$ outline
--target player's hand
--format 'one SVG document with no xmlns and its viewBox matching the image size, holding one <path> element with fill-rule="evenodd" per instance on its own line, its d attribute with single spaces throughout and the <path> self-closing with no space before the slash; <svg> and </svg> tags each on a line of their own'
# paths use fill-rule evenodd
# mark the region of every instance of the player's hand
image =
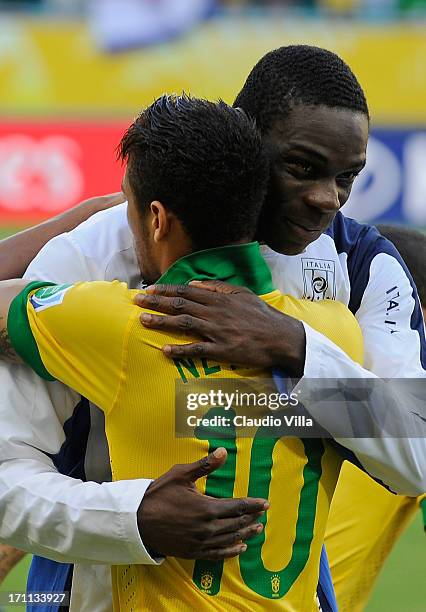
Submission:
<svg viewBox="0 0 426 612">
<path fill-rule="evenodd" d="M 153 555 L 170 556 L 194 559 L 207 559 L 218 560 L 237 556 L 246 550 L 245 541 L 262 531 L 263 525 L 257 522 L 260 517 L 269 506 L 267 500 L 250 498 L 230 499 L 218 499 L 201 494 L 196 489 L 195 482 L 200 478 L 209 474 L 224 464 L 228 455 L 224 448 L 219 448 L 211 454 L 192 464 L 175 465 L 166 473 L 151 483 L 146 492 L 138 512 L 138 523 L 141 536 L 145 546 Z"/>
<path fill-rule="evenodd" d="M 277 366 L 285 368 L 287 374 L 299 377 L 303 375 L 305 360 L 306 341 L 304 329 L 301 322 L 278 311 L 267 304 L 247 288 L 234 286 L 218 281 L 194 281 L 189 285 L 154 285 L 148 288 L 146 294 L 138 294 L 135 299 L 135 303 L 142 307 L 162 313 L 166 316 L 143 313 L 140 320 L 144 326 L 161 330 L 166 332 L 185 333 L 201 337 L 202 341 L 181 345 L 167 345 L 163 347 L 164 353 L 170 357 L 189 358 L 187 357 L 207 358 L 232 364 L 266 368 Z"/>
</svg>

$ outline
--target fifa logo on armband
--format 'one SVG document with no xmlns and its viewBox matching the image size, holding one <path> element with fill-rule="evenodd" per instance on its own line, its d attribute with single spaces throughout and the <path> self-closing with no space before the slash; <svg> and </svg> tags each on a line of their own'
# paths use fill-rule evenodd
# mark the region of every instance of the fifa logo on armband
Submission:
<svg viewBox="0 0 426 612">
<path fill-rule="evenodd" d="M 201 587 L 206 591 L 210 590 L 212 586 L 213 582 L 213 575 L 210 573 L 204 573 L 201 577 Z"/>
<path fill-rule="evenodd" d="M 271 578 L 271 582 L 272 594 L 276 596 L 280 595 L 279 594 L 280 588 L 280 577 L 277 575 L 273 575 Z"/>
</svg>

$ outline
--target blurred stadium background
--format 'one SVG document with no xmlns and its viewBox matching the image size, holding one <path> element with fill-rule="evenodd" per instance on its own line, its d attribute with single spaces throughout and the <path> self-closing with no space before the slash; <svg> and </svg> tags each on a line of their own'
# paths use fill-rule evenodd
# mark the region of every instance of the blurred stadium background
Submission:
<svg viewBox="0 0 426 612">
<path fill-rule="evenodd" d="M 366 90 L 372 117 L 372 130 L 367 165 L 344 212 L 364 222 L 386 221 L 426 228 L 426 0 L 88 0 L 0 0 L 0 236 L 62 211 L 86 197 L 119 190 L 122 170 L 115 160 L 115 148 L 124 129 L 141 107 L 163 92 L 187 90 L 195 95 L 232 101 L 254 63 L 268 50 L 286 44 L 306 42 L 335 50 L 351 65 Z M 389 558 L 367 612 L 422 612 L 426 610 L 426 547 L 419 516 Z M 28 560 L 23 561 L 0 590 L 23 590 Z"/>
</svg>

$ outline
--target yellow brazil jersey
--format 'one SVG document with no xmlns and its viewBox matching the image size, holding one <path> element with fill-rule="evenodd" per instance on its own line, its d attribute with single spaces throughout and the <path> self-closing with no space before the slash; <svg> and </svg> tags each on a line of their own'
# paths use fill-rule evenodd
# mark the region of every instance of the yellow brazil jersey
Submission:
<svg viewBox="0 0 426 612">
<path fill-rule="evenodd" d="M 365 609 L 376 579 L 387 557 L 401 534 L 418 511 L 420 500 L 425 497 L 413 498 L 392 494 L 351 463 L 344 461 L 331 507 L 326 533 L 326 546 L 339 612 L 361 612 Z"/>
<path fill-rule="evenodd" d="M 308 611 L 313 609 L 318 576 L 319 561 L 330 504 L 342 462 L 327 442 L 319 439 L 278 438 L 234 438 L 216 441 L 201 437 L 179 438 L 175 437 L 175 379 L 271 377 L 268 371 L 203 360 L 169 360 L 160 349 L 167 343 L 188 342 L 193 339 L 143 328 L 139 320 L 141 310 L 132 303 L 135 293 L 121 283 L 92 282 L 70 286 L 37 288 L 31 285 L 13 301 L 8 320 L 9 335 L 17 351 L 39 374 L 61 380 L 102 408 L 106 417 L 106 430 L 114 479 L 132 479 L 144 476 L 158 477 L 175 464 L 195 461 L 220 444 L 229 450 L 226 465 L 196 484 L 200 490 L 211 495 L 267 497 L 272 505 L 264 517 L 265 531 L 247 542 L 249 548 L 239 557 L 220 563 L 167 558 L 161 566 L 121 566 L 113 568 L 114 606 L 119 611 L 264 610 Z M 188 282 L 194 279 L 216 278 L 251 288 L 269 305 L 307 323 L 326 335 L 357 361 L 362 361 L 362 336 L 355 319 L 342 304 L 330 301 L 314 303 L 285 296 L 273 289 L 270 271 L 260 254 L 258 243 L 200 251 L 178 260 L 159 281 L 166 283 Z"/>
</svg>

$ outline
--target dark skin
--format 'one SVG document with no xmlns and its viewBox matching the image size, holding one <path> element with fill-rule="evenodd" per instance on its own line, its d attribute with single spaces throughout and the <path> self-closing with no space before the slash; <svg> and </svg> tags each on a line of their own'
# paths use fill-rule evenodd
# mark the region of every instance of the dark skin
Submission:
<svg viewBox="0 0 426 612">
<path fill-rule="evenodd" d="M 366 116 L 351 111 L 324 107 L 312 107 L 300 105 L 295 107 L 286 119 L 275 121 L 263 138 L 270 152 L 272 164 L 272 178 L 270 192 L 259 225 L 259 238 L 276 251 L 288 255 L 294 255 L 300 253 L 329 227 L 338 211 L 346 202 L 350 195 L 354 180 L 365 166 L 369 124 Z"/>
<path fill-rule="evenodd" d="M 162 348 L 168 357 L 189 356 L 200 358 L 207 356 L 213 360 L 227 361 L 227 350 L 232 363 L 243 365 L 249 364 L 256 367 L 268 367 L 282 362 L 283 336 L 286 342 L 286 355 L 287 371 L 299 372 L 300 364 L 305 358 L 305 334 L 303 326 L 298 320 L 283 314 L 266 304 L 247 288 L 234 286 L 218 281 L 199 282 L 195 281 L 190 286 L 156 285 L 148 288 L 148 295 L 140 294 L 136 296 L 135 302 L 142 307 L 166 313 L 172 316 L 155 315 L 146 313 L 141 315 L 141 321 L 147 327 L 201 336 L 204 340 L 188 345 L 167 345 Z M 265 342 L 266 338 L 276 338 L 282 342 Z M 281 335 L 285 327 L 285 336 Z"/>
<path fill-rule="evenodd" d="M 195 486 L 196 480 L 212 472 L 225 463 L 228 454 L 224 448 L 219 448 L 214 452 L 192 464 L 175 465 L 166 473 L 152 482 L 146 492 L 142 503 L 138 511 L 138 522 L 143 542 L 152 553 L 183 558 L 220 560 L 236 556 L 245 551 L 247 547 L 243 542 L 261 532 L 264 526 L 257 522 L 259 518 L 270 505 L 263 499 L 246 498 L 234 499 L 216 499 L 199 493 Z"/>
<path fill-rule="evenodd" d="M 354 180 L 365 165 L 368 134 L 368 118 L 352 111 L 322 107 L 309 107 L 301 105 L 295 107 L 285 120 L 276 120 L 264 136 L 272 160 L 272 177 L 270 191 L 259 225 L 259 238 L 281 254 L 292 255 L 300 253 L 323 233 L 349 197 Z M 232 287 L 220 282 L 207 281 L 186 286 L 155 285 L 148 288 L 147 295 L 137 295 L 136 302 L 141 306 L 164 314 L 158 315 L 142 315 L 141 319 L 144 326 L 170 332 L 186 332 L 200 337 L 200 341 L 184 345 L 167 345 L 162 349 L 168 357 L 203 357 L 246 365 L 265 367 L 280 366 L 290 375 L 298 377 L 303 375 L 305 361 L 306 341 L 302 323 L 271 308 L 250 291 L 241 287 Z"/>
</svg>

